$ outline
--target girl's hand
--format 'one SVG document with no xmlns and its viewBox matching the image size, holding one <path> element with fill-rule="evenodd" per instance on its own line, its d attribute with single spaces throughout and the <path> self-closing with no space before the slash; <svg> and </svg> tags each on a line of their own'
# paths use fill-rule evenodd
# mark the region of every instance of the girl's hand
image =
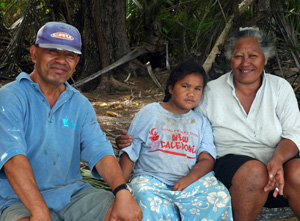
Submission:
<svg viewBox="0 0 300 221">
<path fill-rule="evenodd" d="M 214 160 L 212 156 L 209 153 L 203 152 L 201 153 L 200 153 L 198 157 L 198 161 L 191 170 L 188 174 L 188 175 L 184 177 L 177 181 L 177 182 L 173 188 L 173 191 L 181 191 L 183 190 L 198 179 L 211 171 L 212 171 L 214 164 Z"/>
<path fill-rule="evenodd" d="M 122 135 L 117 136 L 115 139 L 116 144 L 119 149 L 122 149 L 128 147 L 133 142 L 132 137 L 131 135 L 127 135 L 127 131 L 126 130 L 122 132 Z"/>
<path fill-rule="evenodd" d="M 181 191 L 183 190 L 191 184 L 194 182 L 187 176 L 186 176 L 184 177 L 177 181 L 178 182 L 174 185 L 173 190 L 174 191 Z"/>
</svg>

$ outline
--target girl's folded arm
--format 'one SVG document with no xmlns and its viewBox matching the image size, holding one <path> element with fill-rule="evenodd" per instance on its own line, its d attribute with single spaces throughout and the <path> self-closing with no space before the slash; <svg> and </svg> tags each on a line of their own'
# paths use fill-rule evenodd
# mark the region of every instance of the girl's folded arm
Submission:
<svg viewBox="0 0 300 221">
<path fill-rule="evenodd" d="M 131 160 L 126 152 L 125 152 L 121 155 L 119 163 L 122 170 L 125 181 L 128 182 L 130 178 L 131 173 L 133 168 L 134 162 L 132 161 Z"/>
</svg>

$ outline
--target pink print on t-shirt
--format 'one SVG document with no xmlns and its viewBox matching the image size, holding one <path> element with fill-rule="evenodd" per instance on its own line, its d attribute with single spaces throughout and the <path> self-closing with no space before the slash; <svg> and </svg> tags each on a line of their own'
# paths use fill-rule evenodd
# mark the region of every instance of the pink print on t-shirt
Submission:
<svg viewBox="0 0 300 221">
<path fill-rule="evenodd" d="M 176 132 L 172 130 L 162 130 L 165 132 L 173 133 L 172 135 L 172 140 L 170 141 L 156 141 L 158 140 L 160 136 L 158 135 L 157 128 L 152 128 L 149 133 L 151 135 L 148 139 L 152 140 L 149 144 L 150 147 L 153 147 L 148 151 L 150 152 L 154 152 L 158 151 L 179 156 L 183 156 L 188 158 L 191 159 L 195 159 L 196 155 L 195 145 L 192 145 L 188 144 L 189 140 L 189 136 L 182 136 L 180 133 L 176 134 L 172 132 Z M 192 134 L 190 133 L 184 132 L 184 134 Z"/>
</svg>

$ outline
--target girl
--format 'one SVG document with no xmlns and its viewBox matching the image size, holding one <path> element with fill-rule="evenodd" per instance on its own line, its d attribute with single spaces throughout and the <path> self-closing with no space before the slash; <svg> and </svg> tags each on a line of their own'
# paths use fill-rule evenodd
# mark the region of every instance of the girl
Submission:
<svg viewBox="0 0 300 221">
<path fill-rule="evenodd" d="M 141 109 L 134 118 L 128 132 L 133 137 L 133 143 L 120 151 L 120 164 L 126 181 L 129 180 L 134 164 L 133 175 L 130 184 L 134 196 L 143 210 L 143 220 L 232 220 L 231 199 L 228 190 L 214 176 L 212 171 L 216 154 L 216 149 L 214 144 L 210 122 L 202 115 L 192 110 L 199 102 L 207 81 L 205 72 L 201 65 L 194 61 L 187 61 L 178 65 L 171 73 L 166 86 L 164 102 L 150 104 Z"/>
</svg>

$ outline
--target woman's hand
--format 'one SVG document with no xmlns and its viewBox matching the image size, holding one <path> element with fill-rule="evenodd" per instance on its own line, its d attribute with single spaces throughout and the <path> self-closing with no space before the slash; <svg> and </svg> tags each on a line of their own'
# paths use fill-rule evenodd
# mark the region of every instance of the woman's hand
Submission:
<svg viewBox="0 0 300 221">
<path fill-rule="evenodd" d="M 273 194 L 273 198 L 274 196 L 276 198 L 278 194 L 283 195 L 284 183 L 284 173 L 283 166 L 282 162 L 278 159 L 274 158 L 272 158 L 267 165 L 268 175 L 268 182 L 264 189 L 265 192 L 275 189 Z"/>
<path fill-rule="evenodd" d="M 294 157 L 297 154 L 299 154 L 299 150 L 296 144 L 292 141 L 288 139 L 282 139 L 277 146 L 271 159 L 267 165 L 268 175 L 268 182 L 266 186 L 264 187 L 264 191 L 269 191 L 275 189 L 273 196 L 277 197 L 278 193 L 283 196 L 284 182 L 284 175 L 283 164 Z"/>
</svg>

